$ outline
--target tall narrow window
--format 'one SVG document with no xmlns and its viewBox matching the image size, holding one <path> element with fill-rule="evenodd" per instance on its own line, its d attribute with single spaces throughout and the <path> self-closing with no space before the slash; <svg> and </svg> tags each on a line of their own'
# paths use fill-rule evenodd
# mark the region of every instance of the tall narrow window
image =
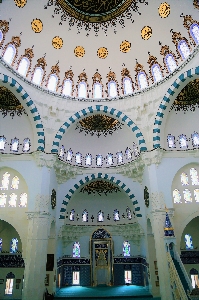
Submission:
<svg viewBox="0 0 199 300">
<path fill-rule="evenodd" d="M 11 140 L 11 145 L 10 150 L 13 152 L 18 152 L 19 148 L 19 138 L 18 140 L 15 136 L 15 138 Z"/>
<path fill-rule="evenodd" d="M 73 153 L 71 149 L 69 149 L 68 151 L 67 149 L 66 160 L 71 162 L 72 160 Z"/>
<path fill-rule="evenodd" d="M 188 178 L 187 174 L 184 172 L 181 174 L 181 182 L 182 186 L 187 185 L 189 185 Z"/>
<path fill-rule="evenodd" d="M 82 222 L 88 222 L 88 214 L 87 210 L 84 210 L 82 214 Z"/>
<path fill-rule="evenodd" d="M 95 99 L 101 99 L 102 97 L 102 84 L 98 82 L 96 82 L 95 84 L 94 82 L 93 89 L 93 94 Z"/>
<path fill-rule="evenodd" d="M 119 212 L 116 208 L 113 213 L 113 217 L 114 221 L 119 221 L 120 219 L 120 217 Z"/>
<path fill-rule="evenodd" d="M 18 239 L 17 238 L 13 238 L 11 241 L 10 248 L 10 253 L 16 253 L 18 250 Z"/>
<path fill-rule="evenodd" d="M 13 192 L 10 196 L 9 203 L 8 201 L 9 207 L 16 207 L 17 195 L 14 193 Z"/>
<path fill-rule="evenodd" d="M 188 250 L 189 249 L 193 249 L 193 247 L 192 236 L 189 234 L 185 234 L 185 239 L 186 249 Z"/>
<path fill-rule="evenodd" d="M 161 72 L 159 64 L 154 64 L 151 69 L 151 70 L 154 80 L 155 83 L 160 81 L 161 79 L 162 81 L 162 72 Z"/>
<path fill-rule="evenodd" d="M 80 82 L 78 85 L 78 97 L 81 98 L 86 98 L 87 94 L 87 86 L 86 82 Z"/>
<path fill-rule="evenodd" d="M 0 32 L 0 44 L 3 40 L 3 33 L 1 29 Z"/>
<path fill-rule="evenodd" d="M 107 165 L 112 165 L 113 163 L 113 155 L 110 153 L 108 153 L 107 156 Z"/>
<path fill-rule="evenodd" d="M 138 73 L 138 81 L 140 89 L 143 89 L 148 87 L 147 78 L 145 72 L 142 72 Z"/>
<path fill-rule="evenodd" d="M 5 207 L 6 206 L 6 202 L 7 196 L 5 193 L 1 193 L 3 194 L 0 194 L 0 207 Z"/>
<path fill-rule="evenodd" d="M 123 153 L 121 152 L 117 152 L 117 163 L 119 164 L 123 163 Z"/>
<path fill-rule="evenodd" d="M 176 61 L 175 60 L 172 54 L 167 54 L 165 58 L 165 61 L 169 72 L 172 73 L 177 67 Z"/>
<path fill-rule="evenodd" d="M 127 147 L 125 152 L 126 156 L 127 159 L 130 160 L 132 159 L 132 153 L 131 149 Z"/>
<path fill-rule="evenodd" d="M 112 98 L 117 96 L 117 85 L 115 81 L 110 81 L 108 84 L 108 96 Z"/>
<path fill-rule="evenodd" d="M 0 136 L 0 151 L 4 151 L 5 150 L 6 138 L 4 136 Z"/>
<path fill-rule="evenodd" d="M 195 23 L 191 25 L 190 29 L 190 33 L 196 44 L 199 44 L 199 25 Z"/>
<path fill-rule="evenodd" d="M 0 188 L 2 190 L 8 190 L 9 183 L 9 179 L 10 175 L 8 172 L 6 172 L 3 174 L 2 185 Z"/>
<path fill-rule="evenodd" d="M 198 202 L 199 202 L 199 189 L 194 189 L 194 193 L 195 201 Z"/>
<path fill-rule="evenodd" d="M 72 81 L 70 79 L 66 79 L 64 82 L 63 91 L 62 90 L 63 95 L 68 96 L 72 96 Z"/>
<path fill-rule="evenodd" d="M 182 203 L 181 199 L 181 195 L 178 189 L 174 189 L 173 192 L 173 197 L 174 203 Z"/>
<path fill-rule="evenodd" d="M 16 52 L 16 48 L 11 44 L 9 45 L 8 46 L 3 56 L 4 61 L 8 64 L 11 65 L 15 56 Z"/>
<path fill-rule="evenodd" d="M 97 218 L 98 222 L 103 222 L 104 220 L 104 213 L 100 210 L 98 213 Z"/>
<path fill-rule="evenodd" d="M 199 183 L 197 171 L 195 168 L 191 168 L 190 171 L 190 173 L 192 185 L 199 185 Z"/>
<path fill-rule="evenodd" d="M 44 70 L 40 67 L 36 67 L 34 73 L 32 80 L 33 83 L 39 85 L 41 85 L 41 82 L 44 74 Z"/>
<path fill-rule="evenodd" d="M 187 141 L 186 135 L 183 135 L 183 134 L 179 136 L 179 141 L 181 150 L 182 149 L 187 149 L 188 146 Z"/>
<path fill-rule="evenodd" d="M 130 78 L 126 77 L 123 79 L 124 94 L 126 95 L 131 94 L 133 93 L 132 82 Z"/>
<path fill-rule="evenodd" d="M 85 164 L 88 166 L 91 166 L 92 164 L 92 155 L 90 154 L 86 154 L 85 160 Z"/>
<path fill-rule="evenodd" d="M 2 238 L 0 238 L 0 252 L 2 252 Z"/>
<path fill-rule="evenodd" d="M 23 57 L 20 62 L 18 69 L 18 73 L 23 76 L 26 76 L 27 74 L 27 73 L 30 63 L 29 59 L 25 57 Z"/>
<path fill-rule="evenodd" d="M 133 144 L 133 152 L 135 157 L 138 157 L 139 155 L 139 151 L 137 146 L 134 142 Z"/>
<path fill-rule="evenodd" d="M 70 212 L 69 220 L 72 221 L 74 221 L 74 217 L 75 211 L 73 208 Z"/>
<path fill-rule="evenodd" d="M 19 207 L 26 207 L 27 205 L 27 194 L 26 193 L 22 193 L 20 196 Z"/>
<path fill-rule="evenodd" d="M 123 256 L 125 257 L 129 257 L 130 255 L 130 243 L 128 241 L 124 241 L 123 244 Z"/>
<path fill-rule="evenodd" d="M 76 152 L 76 164 L 82 164 L 82 154 L 78 152 L 77 154 Z"/>
<path fill-rule="evenodd" d="M 59 156 L 61 159 L 64 159 L 65 149 L 63 145 L 62 145 L 60 149 Z"/>
<path fill-rule="evenodd" d="M 191 135 L 192 139 L 192 143 L 193 147 L 198 147 L 199 145 L 199 134 L 196 132 L 195 132 Z"/>
<path fill-rule="evenodd" d="M 49 78 L 47 88 L 49 91 L 56 92 L 57 86 L 58 78 L 55 74 L 51 74 Z"/>
<path fill-rule="evenodd" d="M 126 210 L 128 220 L 131 220 L 132 218 L 131 210 L 130 210 L 128 206 Z"/>
<path fill-rule="evenodd" d="M 186 189 L 183 191 L 185 203 L 191 203 L 192 201 L 191 193 L 189 189 Z"/>
<path fill-rule="evenodd" d="M 11 189 L 17 190 L 19 186 L 19 178 L 16 176 L 14 176 L 12 180 Z"/>
<path fill-rule="evenodd" d="M 186 41 L 183 40 L 179 42 L 178 45 L 178 49 L 182 57 L 182 59 L 186 59 L 190 54 L 190 50 L 186 42 Z"/>
<path fill-rule="evenodd" d="M 30 151 L 30 139 L 29 138 L 25 138 L 23 141 L 23 146 L 22 150 L 23 152 L 27 152 Z"/>
<path fill-rule="evenodd" d="M 172 135 L 168 135 L 167 137 L 168 147 L 171 148 L 175 148 L 175 136 Z"/>
<path fill-rule="evenodd" d="M 79 242 L 75 242 L 73 245 L 73 258 L 79 258 L 80 256 L 80 246 Z"/>
<path fill-rule="evenodd" d="M 102 166 L 103 162 L 103 158 L 102 155 L 98 154 L 96 157 L 96 162 L 97 166 Z"/>
</svg>

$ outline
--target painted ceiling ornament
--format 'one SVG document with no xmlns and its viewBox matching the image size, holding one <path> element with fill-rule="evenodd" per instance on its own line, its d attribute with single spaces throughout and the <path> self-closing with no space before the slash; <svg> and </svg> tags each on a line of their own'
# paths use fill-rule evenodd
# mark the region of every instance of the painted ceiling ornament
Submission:
<svg viewBox="0 0 199 300">
<path fill-rule="evenodd" d="M 125 19 L 131 20 L 132 24 L 134 22 L 133 13 L 135 12 L 141 15 L 140 11 L 140 5 L 144 4 L 148 5 L 148 0 L 105 0 L 101 1 L 91 0 L 48 0 L 46 5 L 44 5 L 44 9 L 46 9 L 50 6 L 54 5 L 54 15 L 60 14 L 60 18 L 61 20 L 59 24 L 62 25 L 64 21 L 68 21 L 69 29 L 70 30 L 76 25 L 77 29 L 78 34 L 82 29 L 85 29 L 87 37 L 92 29 L 94 31 L 96 36 L 98 36 L 98 33 L 101 29 L 107 36 L 107 31 L 109 27 L 112 27 L 115 34 L 117 32 L 116 27 L 118 25 L 125 27 Z"/>
<path fill-rule="evenodd" d="M 128 41 L 125 40 L 121 42 L 123 43 L 120 44 L 120 50 L 121 52 L 126 53 L 130 51 L 131 49 L 131 43 Z"/>
<path fill-rule="evenodd" d="M 56 193 L 55 189 L 53 189 L 51 195 L 51 205 L 52 209 L 55 209 L 56 205 Z"/>
<path fill-rule="evenodd" d="M 108 55 L 108 49 L 105 47 L 100 47 L 97 51 L 97 56 L 102 59 L 105 59 Z"/>
<path fill-rule="evenodd" d="M 144 195 L 145 205 L 148 209 L 149 205 L 149 194 L 148 189 L 145 185 L 144 191 Z"/>
<path fill-rule="evenodd" d="M 165 18 L 169 16 L 170 12 L 170 5 L 166 2 L 162 3 L 161 3 L 158 9 L 159 14 L 161 18 Z"/>
<path fill-rule="evenodd" d="M 26 5 L 27 1 L 28 0 L 14 0 L 15 4 L 17 7 L 22 8 Z"/>
<path fill-rule="evenodd" d="M 81 58 L 85 55 L 85 51 L 84 47 L 80 46 L 78 46 L 74 49 L 74 53 L 76 57 Z"/>
<path fill-rule="evenodd" d="M 32 30 L 36 33 L 40 33 L 43 29 L 43 24 L 41 20 L 36 18 L 37 19 L 33 19 L 31 23 Z"/>
<path fill-rule="evenodd" d="M 58 36 L 55 36 L 52 40 L 52 46 L 56 49 L 61 49 L 63 45 L 63 39 Z"/>
<path fill-rule="evenodd" d="M 193 4 L 195 8 L 199 9 L 199 1 L 197 0 L 193 0 Z"/>
<path fill-rule="evenodd" d="M 118 192 L 119 191 L 120 193 L 120 189 L 118 187 L 111 183 L 107 181 L 103 180 L 98 180 L 91 182 L 87 185 L 83 187 L 80 191 L 81 192 L 87 192 L 89 194 L 97 194 L 101 196 L 103 194 L 105 194 L 107 196 L 108 193 Z"/>
<path fill-rule="evenodd" d="M 142 39 L 147 40 L 152 36 L 152 28 L 149 26 L 144 26 L 141 31 L 141 35 Z"/>
</svg>

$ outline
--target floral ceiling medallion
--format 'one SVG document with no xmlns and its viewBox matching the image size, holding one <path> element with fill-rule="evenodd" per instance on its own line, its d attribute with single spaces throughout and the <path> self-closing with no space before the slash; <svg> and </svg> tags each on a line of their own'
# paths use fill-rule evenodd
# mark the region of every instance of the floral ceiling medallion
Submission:
<svg viewBox="0 0 199 300">
<path fill-rule="evenodd" d="M 98 180 L 96 181 L 90 182 L 89 184 L 83 187 L 80 191 L 81 192 L 85 193 L 85 192 L 89 194 L 97 194 L 101 196 L 103 194 L 105 194 L 107 197 L 107 194 L 115 192 L 120 192 L 120 189 L 118 187 L 111 183 L 103 180 Z"/>
<path fill-rule="evenodd" d="M 61 20 L 59 24 L 62 25 L 64 21 L 68 21 L 69 29 L 70 30 L 76 25 L 78 34 L 83 28 L 87 33 L 86 35 L 87 37 L 92 29 L 97 37 L 99 31 L 103 30 L 106 35 L 109 27 L 113 28 L 115 33 L 117 32 L 116 27 L 120 24 L 124 29 L 125 25 L 125 19 L 129 19 L 133 23 L 134 21 L 133 16 L 133 12 L 136 12 L 141 15 L 139 11 L 139 4 L 143 4 L 148 5 L 147 0 L 105 0 L 101 1 L 91 0 L 48 0 L 46 6 L 45 4 L 44 9 L 46 9 L 50 6 L 54 5 L 54 15 L 60 14 Z"/>
</svg>

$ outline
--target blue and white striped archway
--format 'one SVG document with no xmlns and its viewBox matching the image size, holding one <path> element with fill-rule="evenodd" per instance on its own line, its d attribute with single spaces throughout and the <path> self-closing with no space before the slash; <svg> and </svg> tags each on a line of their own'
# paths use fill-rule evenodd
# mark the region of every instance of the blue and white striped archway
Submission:
<svg viewBox="0 0 199 300">
<path fill-rule="evenodd" d="M 142 217 L 142 215 L 140 212 L 140 208 L 138 205 L 138 201 L 136 200 L 134 195 L 128 187 L 120 180 L 116 178 L 110 174 L 106 174 L 99 173 L 95 174 L 91 174 L 82 179 L 81 178 L 78 182 L 74 184 L 73 188 L 70 189 L 66 195 L 64 200 L 63 200 L 60 212 L 60 216 L 59 219 L 65 219 L 65 214 L 68 203 L 71 199 L 76 190 L 78 190 L 80 187 L 89 182 L 96 179 L 103 179 L 108 180 L 113 183 L 114 183 L 127 194 L 135 208 L 135 212 L 137 217 Z"/>
<path fill-rule="evenodd" d="M 35 127 L 34 131 L 36 131 L 37 137 L 37 141 L 35 141 L 37 144 L 37 150 L 40 151 L 44 151 L 45 149 L 45 141 L 44 130 L 40 115 L 34 103 L 28 94 L 18 82 L 14 79 L 4 74 L 0 73 L 0 82 L 8 88 L 11 87 L 10 91 L 14 91 L 18 93 L 20 97 L 19 101 L 20 101 L 23 106 L 28 114 L 28 115 L 32 117 L 32 122 L 34 127 Z"/>
<path fill-rule="evenodd" d="M 69 128 L 69 127 L 79 119 L 80 119 L 94 113 L 99 112 L 111 115 L 115 118 L 120 120 L 120 121 L 125 123 L 132 131 L 135 135 L 138 140 L 138 143 L 140 148 L 140 152 L 145 151 L 147 151 L 145 140 L 142 133 L 136 124 L 127 116 L 123 113 L 122 112 L 110 107 L 101 105 L 94 105 L 96 106 L 91 106 L 87 108 L 80 110 L 82 111 L 77 112 L 66 121 L 60 128 L 55 136 L 53 143 L 51 152 L 54 153 L 58 153 L 60 145 L 60 142 L 64 134 Z"/>
<path fill-rule="evenodd" d="M 167 91 L 163 98 L 163 99 L 160 104 L 158 110 L 156 114 L 153 131 L 153 147 L 154 149 L 159 148 L 161 148 L 161 133 L 162 135 L 164 131 L 163 124 L 163 120 L 166 120 L 170 108 L 174 100 L 185 85 L 185 84 L 187 80 L 187 84 L 190 80 L 194 80 L 199 74 L 199 67 L 194 68 L 196 69 L 191 69 L 183 73 L 178 77 Z"/>
</svg>

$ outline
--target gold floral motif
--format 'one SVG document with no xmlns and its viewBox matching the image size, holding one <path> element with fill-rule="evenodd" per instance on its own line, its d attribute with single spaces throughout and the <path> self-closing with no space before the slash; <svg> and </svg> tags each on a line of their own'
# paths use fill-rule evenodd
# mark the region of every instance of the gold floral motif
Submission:
<svg viewBox="0 0 199 300">
<path fill-rule="evenodd" d="M 58 37 L 60 36 L 55 36 L 52 40 L 52 44 L 55 49 L 61 49 L 63 45 L 63 41 L 62 38 Z"/>
<path fill-rule="evenodd" d="M 170 5 L 166 2 L 162 3 L 161 3 L 158 9 L 158 10 L 160 17 L 165 18 L 169 16 L 170 12 Z"/>
<path fill-rule="evenodd" d="M 108 55 L 108 49 L 104 47 L 100 47 L 97 51 L 97 54 L 99 58 L 105 59 Z"/>
<path fill-rule="evenodd" d="M 14 0 L 15 4 L 17 7 L 22 8 L 26 5 L 27 1 L 28 0 Z"/>
<path fill-rule="evenodd" d="M 85 55 L 85 51 L 84 47 L 80 46 L 78 46 L 74 49 L 74 53 L 76 57 L 80 58 L 84 56 Z"/>
<path fill-rule="evenodd" d="M 43 24 L 41 20 L 36 18 L 37 19 L 33 19 L 33 21 L 31 23 L 32 30 L 36 33 L 40 33 L 43 29 Z"/>
<path fill-rule="evenodd" d="M 152 36 L 152 28 L 148 26 L 144 26 L 141 31 L 141 35 L 142 39 L 147 40 Z"/>
<path fill-rule="evenodd" d="M 120 51 L 124 53 L 126 53 L 130 51 L 131 47 L 131 43 L 125 40 L 121 42 L 123 43 L 120 44 Z"/>
</svg>

